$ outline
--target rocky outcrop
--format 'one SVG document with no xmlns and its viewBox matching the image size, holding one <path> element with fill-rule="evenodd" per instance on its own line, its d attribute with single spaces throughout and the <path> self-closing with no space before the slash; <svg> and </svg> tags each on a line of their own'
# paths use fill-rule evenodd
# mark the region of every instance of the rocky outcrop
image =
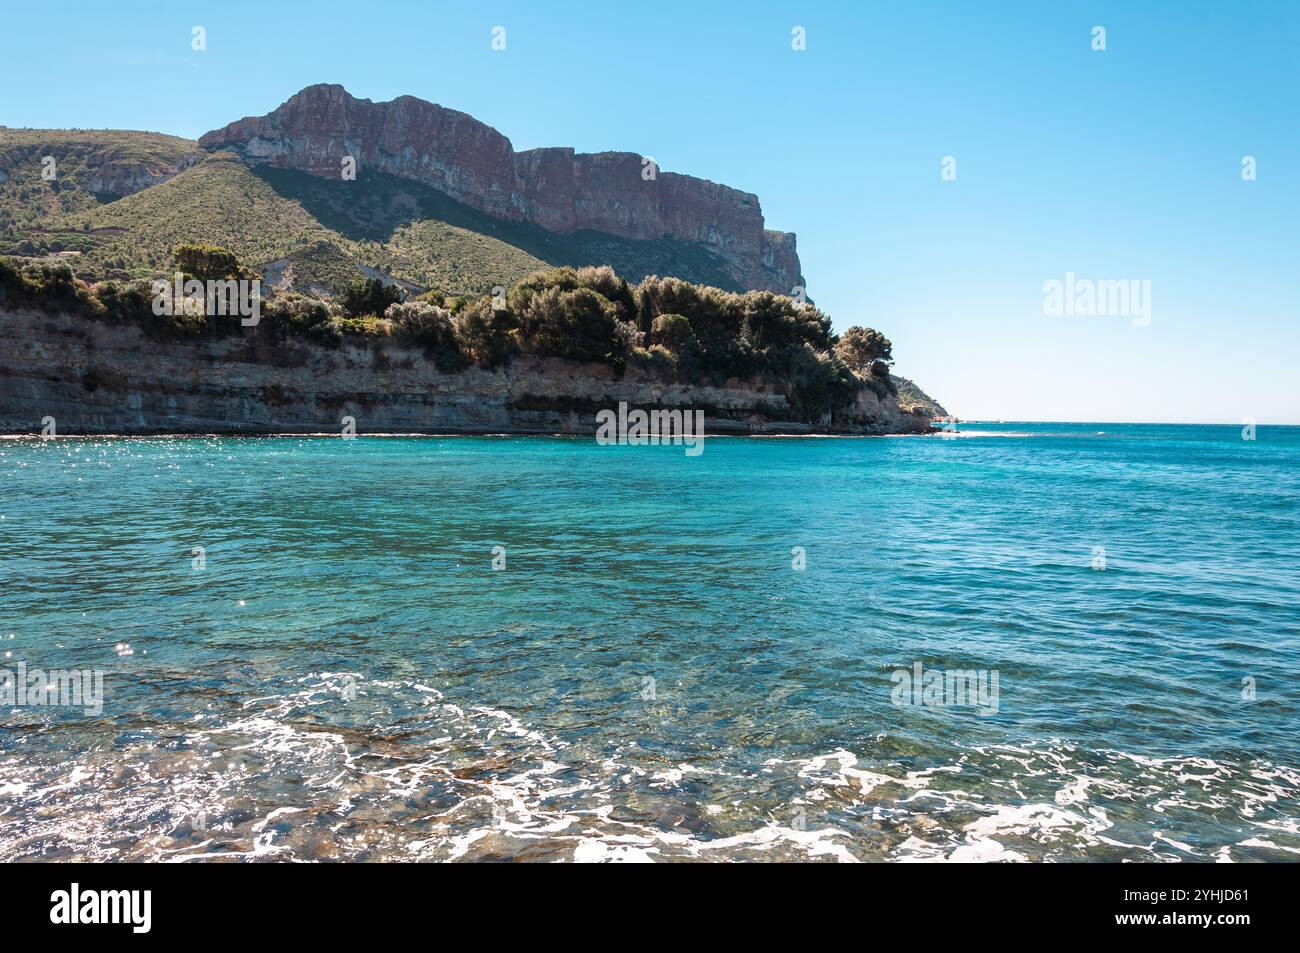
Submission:
<svg viewBox="0 0 1300 953">
<path fill-rule="evenodd" d="M 897 399 L 900 406 L 927 417 L 927 419 L 936 420 L 951 416 L 947 410 L 912 381 L 896 374 L 891 374 L 897 389 Z"/>
<path fill-rule="evenodd" d="M 782 394 L 754 382 L 729 382 L 727 386 L 697 386 L 667 381 L 631 367 L 621 378 L 607 366 L 521 356 L 504 368 L 441 373 L 421 352 L 390 340 L 380 344 L 348 344 L 333 348 L 299 341 L 278 344 L 256 331 L 231 337 L 170 340 L 150 338 L 136 325 L 108 323 L 77 316 L 0 308 L 0 433 L 38 433 L 44 417 L 53 417 L 58 434 L 339 432 L 345 415 L 354 418 L 359 433 L 596 433 L 595 413 L 625 400 L 631 407 L 703 409 L 706 433 L 807 433 L 828 428 L 829 420 L 815 427 L 797 420 Z M 903 413 L 894 401 L 864 390 L 844 431 L 860 433 L 927 432 L 928 420 Z"/>
<path fill-rule="evenodd" d="M 82 187 L 97 194 L 121 197 L 135 193 L 166 181 L 197 162 L 201 156 L 195 154 L 181 158 L 176 163 L 108 161 L 98 165 L 93 165 L 82 174 Z"/>
<path fill-rule="evenodd" d="M 660 171 L 639 154 L 618 152 L 583 154 L 568 148 L 540 148 L 516 153 L 506 136 L 466 114 L 408 96 L 380 103 L 354 98 L 340 85 L 318 85 L 305 88 L 267 116 L 243 119 L 201 137 L 202 148 L 233 150 L 247 162 L 295 169 L 323 177 L 339 178 L 345 156 L 355 158 L 358 169 L 369 169 L 426 183 L 460 202 L 500 219 L 531 222 L 551 232 L 568 233 L 584 228 L 632 239 L 657 240 L 665 237 L 702 243 L 718 254 L 738 286 L 789 294 L 803 282 L 793 234 L 766 230 L 759 200 L 755 195 L 695 177 Z"/>
<path fill-rule="evenodd" d="M 29 187 L 16 196 L 11 192 L 8 201 L 20 204 L 33 202 L 33 194 L 46 195 L 54 182 L 64 189 L 71 188 L 109 198 L 125 197 L 166 181 L 198 162 L 204 155 L 193 141 L 156 133 L 115 130 L 67 130 L 11 129 L 0 127 L 0 184 L 12 182 Z M 55 178 L 49 183 L 43 177 L 51 160 Z M 36 225 L 43 228 L 47 223 L 43 217 Z"/>
</svg>

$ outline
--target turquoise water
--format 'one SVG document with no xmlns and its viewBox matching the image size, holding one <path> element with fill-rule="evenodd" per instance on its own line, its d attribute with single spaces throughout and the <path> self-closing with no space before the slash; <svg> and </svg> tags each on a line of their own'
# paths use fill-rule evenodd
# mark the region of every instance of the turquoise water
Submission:
<svg viewBox="0 0 1300 953">
<path fill-rule="evenodd" d="M 102 672 L 104 710 L 33 704 L 0 707 L 0 859 L 815 859 L 1292 860 L 1300 855 L 1300 428 L 1263 427 L 1247 442 L 1238 427 L 1011 424 L 968 426 L 959 438 L 711 439 L 698 458 L 671 447 L 599 447 L 590 439 L 472 438 L 0 440 L 0 666 Z M 996 672 L 997 696 L 940 695 L 941 704 L 899 704 L 894 672 Z"/>
</svg>

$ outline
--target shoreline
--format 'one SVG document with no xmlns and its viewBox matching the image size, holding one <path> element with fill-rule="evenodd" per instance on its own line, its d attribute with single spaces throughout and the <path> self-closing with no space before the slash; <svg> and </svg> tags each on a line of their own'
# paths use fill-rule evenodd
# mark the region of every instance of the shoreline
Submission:
<svg viewBox="0 0 1300 953">
<path fill-rule="evenodd" d="M 519 431 L 512 432 L 492 431 L 415 431 L 360 433 L 347 437 L 332 431 L 233 431 L 229 432 L 201 431 L 164 431 L 160 430 L 129 433 L 62 433 L 46 437 L 38 433 L 0 433 L 0 440 L 34 440 L 42 442 L 92 439 L 121 440 L 159 438 L 195 439 L 202 438 L 231 438 L 267 439 L 293 437 L 323 439 L 346 439 L 373 438 L 402 439 L 475 437 L 514 438 L 523 437 L 546 438 L 594 439 L 594 435 L 559 432 Z M 938 428 L 927 433 L 912 432 L 879 434 L 853 433 L 732 433 L 702 434 L 699 439 L 875 439 L 891 437 L 921 437 L 936 436 Z"/>
<path fill-rule="evenodd" d="M 620 406 L 701 413 L 706 422 L 692 427 L 707 435 L 873 435 L 932 432 L 932 418 L 903 410 L 889 391 L 864 386 L 841 408 L 801 406 L 772 381 L 728 378 L 689 383 L 640 367 L 619 373 L 601 364 L 523 353 L 501 365 L 444 371 L 419 348 L 397 340 L 373 348 L 365 341 L 344 340 L 336 348 L 309 342 L 274 348 L 266 341 L 228 337 L 197 340 L 152 339 L 136 326 L 0 306 L 0 434 L 39 434 L 42 429 L 75 436 L 290 435 L 340 435 L 343 429 L 370 434 L 436 436 L 596 434 L 601 411 Z"/>
</svg>

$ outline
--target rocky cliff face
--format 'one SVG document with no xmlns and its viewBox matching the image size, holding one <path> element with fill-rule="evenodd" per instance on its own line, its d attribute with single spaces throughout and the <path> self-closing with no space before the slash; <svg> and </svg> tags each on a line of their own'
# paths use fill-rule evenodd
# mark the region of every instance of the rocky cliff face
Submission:
<svg viewBox="0 0 1300 953">
<path fill-rule="evenodd" d="M 326 347 L 303 342 L 274 344 L 259 333 L 217 339 L 159 340 L 148 338 L 139 327 L 34 311 L 0 309 L 0 433 L 39 433 L 44 417 L 54 417 L 58 434 L 339 432 L 343 416 L 355 417 L 358 432 L 493 433 L 596 433 L 595 413 L 625 400 L 631 407 L 703 409 L 707 434 L 806 433 L 819 429 L 797 420 L 782 395 L 755 383 L 733 382 L 724 387 L 683 385 L 632 370 L 619 378 L 605 365 L 582 365 L 560 360 L 520 357 L 505 368 L 442 373 L 420 352 L 390 341 L 377 346 Z M 860 433 L 926 432 L 928 419 L 903 413 L 895 402 L 864 390 L 845 430 Z"/>
<path fill-rule="evenodd" d="M 466 114 L 408 96 L 380 103 L 352 97 L 341 85 L 318 85 L 304 89 L 268 115 L 240 120 L 200 138 L 202 148 L 232 150 L 251 163 L 265 163 L 330 178 L 340 177 L 344 156 L 354 157 L 358 167 L 424 182 L 465 204 L 501 219 L 530 222 L 560 234 L 586 228 L 627 238 L 652 240 L 667 237 L 706 244 L 722 258 L 738 286 L 788 294 L 803 282 L 793 234 L 766 230 L 757 196 L 694 177 L 655 170 L 650 178 L 642 156 L 632 153 L 580 154 L 568 148 L 545 148 L 516 153 L 506 136 Z"/>
<path fill-rule="evenodd" d="M 197 162 L 200 156 L 196 154 L 181 158 L 173 164 L 154 162 L 133 162 L 109 161 L 93 166 L 83 174 L 82 187 L 97 194 L 123 197 L 166 181 Z"/>
</svg>

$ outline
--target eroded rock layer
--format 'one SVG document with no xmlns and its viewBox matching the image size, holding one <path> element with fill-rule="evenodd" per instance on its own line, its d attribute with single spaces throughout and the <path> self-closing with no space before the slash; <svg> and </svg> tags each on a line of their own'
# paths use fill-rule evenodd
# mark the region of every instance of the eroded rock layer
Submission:
<svg viewBox="0 0 1300 953">
<path fill-rule="evenodd" d="M 341 85 L 308 86 L 266 116 L 245 118 L 202 136 L 201 147 L 234 151 L 247 162 L 295 169 L 323 177 L 341 177 L 346 157 L 354 158 L 356 166 L 423 182 L 472 207 L 497 218 L 530 222 L 559 234 L 588 229 L 628 238 L 654 240 L 666 237 L 702 243 L 720 255 L 738 286 L 787 294 L 804 284 L 793 233 L 766 230 L 758 196 L 699 178 L 653 169 L 640 154 L 617 152 L 586 154 L 567 148 L 545 148 L 516 152 L 505 135 L 466 114 L 406 95 L 380 104 L 351 96 Z"/>
</svg>

